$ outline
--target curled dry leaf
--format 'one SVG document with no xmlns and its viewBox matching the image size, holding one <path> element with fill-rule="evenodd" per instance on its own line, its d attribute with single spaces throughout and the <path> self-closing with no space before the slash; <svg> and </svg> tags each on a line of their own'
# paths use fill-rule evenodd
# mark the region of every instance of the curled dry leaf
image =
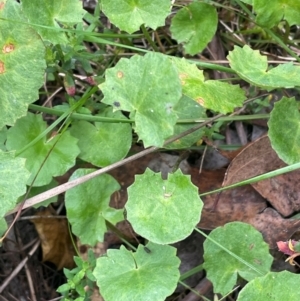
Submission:
<svg viewBox="0 0 300 301">
<path fill-rule="evenodd" d="M 263 136 L 250 144 L 237 155 L 228 168 L 226 177 L 222 185 L 225 186 L 256 176 L 281 168 L 287 165 L 277 156 L 276 152 L 272 149 L 268 136 Z M 295 171 L 265 180 L 252 184 L 252 185 L 263 197 L 267 199 L 276 210 L 282 215 L 286 217 L 300 210 L 300 191 L 298 188 L 298 184 L 300 181 L 300 170 Z"/>
<path fill-rule="evenodd" d="M 300 220 L 290 219 L 282 217 L 290 215 L 294 212 L 300 210 L 300 195 L 297 189 L 297 184 L 300 179 L 300 172 L 297 171 L 253 184 L 225 191 L 219 194 L 210 195 L 203 198 L 205 204 L 203 210 L 199 228 L 212 229 L 232 221 L 241 221 L 251 224 L 263 234 L 264 238 L 269 244 L 271 248 L 276 248 L 276 241 L 287 240 L 300 228 Z M 239 153 L 229 166 L 224 180 L 222 186 L 226 186 L 282 167 L 286 165 L 280 160 L 270 144 L 268 137 L 265 136 L 250 144 Z M 197 177 L 191 177 L 197 180 L 197 184 L 201 192 L 203 192 L 221 187 L 220 178 L 221 174 L 217 176 L 217 171 L 211 171 L 215 173 L 215 181 L 209 190 L 203 184 L 207 178 L 212 176 L 205 173 Z M 267 208 L 268 205 L 266 199 L 270 202 L 273 208 Z"/>
<path fill-rule="evenodd" d="M 37 213 L 36 216 L 40 217 L 31 220 L 34 224 L 39 236 L 40 237 L 43 255 L 43 262 L 51 262 L 55 264 L 58 270 L 59 270 L 65 267 L 70 269 L 74 267 L 74 263 L 73 258 L 76 255 L 71 240 L 66 219 L 59 219 L 54 216 L 49 208 L 45 210 Z"/>
</svg>

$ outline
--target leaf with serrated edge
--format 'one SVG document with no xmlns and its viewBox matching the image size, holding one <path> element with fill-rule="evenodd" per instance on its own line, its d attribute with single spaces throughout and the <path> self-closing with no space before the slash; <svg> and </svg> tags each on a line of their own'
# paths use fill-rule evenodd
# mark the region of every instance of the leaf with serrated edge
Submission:
<svg viewBox="0 0 300 301">
<path fill-rule="evenodd" d="M 120 300 L 125 301 L 164 301 L 175 289 L 180 276 L 178 268 L 180 263 L 179 259 L 176 255 L 176 248 L 166 245 L 159 245 L 149 242 L 147 245 L 147 251 L 140 244 L 136 252 L 129 251 L 123 246 L 118 250 L 109 249 L 106 256 L 97 259 L 96 267 L 93 273 L 97 280 L 97 283 L 105 300 L 110 301 Z"/>
<path fill-rule="evenodd" d="M 104 174 L 69 190 L 66 192 L 65 201 L 68 219 L 72 226 L 72 230 L 80 239 L 83 244 L 88 244 L 93 246 L 98 242 L 103 242 L 105 232 L 107 232 L 105 220 L 107 220 L 113 224 L 115 224 L 124 219 L 123 210 L 118 210 L 111 207 L 109 205 L 111 195 L 121 187 L 111 175 Z M 95 171 L 94 169 L 79 169 L 74 172 L 70 178 L 70 181 L 81 177 Z"/>
<path fill-rule="evenodd" d="M 30 175 L 28 171 L 25 167 L 25 159 L 21 158 L 15 158 L 13 152 L 6 153 L 0 150 L 0 205 L 0 218 L 4 216 L 7 212 L 13 208 L 17 202 L 18 198 L 26 192 L 26 183 Z"/>
<path fill-rule="evenodd" d="M 77 0 L 63 0 L 65 1 L 57 0 L 46 1 L 34 0 L 22 0 L 22 9 L 24 13 L 28 19 L 31 23 L 41 25 L 41 27 L 35 27 L 38 32 L 43 40 L 47 40 L 54 44 L 66 44 L 68 41 L 68 39 L 65 32 L 59 30 L 61 24 L 71 26 L 75 24 L 81 23 L 83 17 L 86 12 L 82 7 L 82 2 Z M 49 29 L 45 28 L 49 26 Z"/>
<path fill-rule="evenodd" d="M 196 2 L 186 6 L 178 11 L 172 20 L 170 29 L 172 34 L 172 37 L 180 43 L 183 43 L 185 51 L 189 54 L 194 55 L 202 51 L 212 39 L 216 31 L 217 27 L 218 18 L 216 10 L 213 6 L 205 3 L 200 3 Z"/>
<path fill-rule="evenodd" d="M 110 21 L 122 30 L 126 31 L 130 33 L 137 31 L 142 24 L 155 30 L 157 27 L 165 25 L 165 18 L 169 15 L 171 7 L 169 0 L 141 0 L 137 1 L 127 0 L 102 0 L 101 2 L 103 11 Z"/>
<path fill-rule="evenodd" d="M 252 50 L 247 44 L 242 48 L 236 45 L 233 51 L 231 51 L 227 57 L 230 63 L 231 68 L 236 71 L 239 76 L 246 81 L 256 86 L 269 90 L 276 88 L 292 88 L 296 86 L 300 86 L 300 66 L 295 66 L 292 62 L 284 64 L 268 70 L 268 66 L 267 57 L 260 55 L 259 50 Z"/>
<path fill-rule="evenodd" d="M 247 281 L 251 281 L 253 279 L 264 275 L 270 270 L 273 259 L 269 252 L 268 244 L 264 242 L 262 234 L 249 224 L 238 222 L 227 223 L 224 227 L 218 227 L 209 234 L 209 237 L 252 266 L 249 266 L 239 260 L 219 247 L 212 241 L 208 239 L 204 242 L 204 266 L 203 266 L 207 273 L 207 277 L 213 284 L 214 288 L 214 292 L 224 295 L 230 291 L 236 283 L 238 274 Z"/>
<path fill-rule="evenodd" d="M 30 185 L 36 174 L 39 171 L 38 175 L 34 182 L 33 186 L 41 186 L 49 184 L 52 180 L 52 177 L 63 175 L 69 169 L 75 165 L 75 160 L 79 153 L 79 149 L 77 145 L 77 139 L 71 136 L 69 132 L 67 131 L 60 135 L 58 135 L 47 140 L 45 136 L 35 144 L 20 154 L 19 156 L 26 159 L 26 168 L 31 171 L 32 174 L 27 183 Z M 39 135 L 47 128 L 47 124 L 43 120 L 41 115 L 35 115 L 29 112 L 27 116 L 23 117 L 17 121 L 15 125 L 8 130 L 6 146 L 8 150 L 19 150 L 28 144 Z"/>
<path fill-rule="evenodd" d="M 1 21 L 0 40 L 0 93 L 1 97 L 0 106 L 0 129 L 5 125 L 13 126 L 17 119 L 25 115 L 28 109 L 28 105 L 38 99 L 38 91 L 44 82 L 44 73 L 46 66 L 44 57 L 45 55 L 45 48 L 40 38 L 33 28 L 26 24 L 26 20 L 21 11 L 20 4 L 15 1 L 7 1 L 1 13 L 3 18 L 18 20 L 19 22 Z"/>
<path fill-rule="evenodd" d="M 178 115 L 179 119 L 191 119 L 191 120 L 199 118 L 207 117 L 205 108 L 204 108 L 187 96 L 183 95 L 178 104 L 174 108 Z M 201 140 L 201 139 L 204 134 L 205 129 L 200 129 L 190 134 L 179 139 L 165 146 L 165 148 L 170 149 L 182 149 L 187 148 L 191 146 L 195 143 Z M 176 124 L 174 130 L 174 136 L 188 130 L 194 126 L 194 124 Z"/>
<path fill-rule="evenodd" d="M 115 111 L 119 110 L 131 112 L 131 117 L 135 117 L 135 130 L 141 140 L 143 140 L 145 147 L 152 145 L 160 147 L 163 146 L 164 140 L 173 134 L 177 118 L 174 107 L 179 101 L 181 96 L 181 87 L 177 71 L 168 58 L 162 54 L 156 53 L 148 53 L 144 56 L 135 55 L 129 59 L 122 58 L 115 67 L 106 70 L 106 81 L 99 86 L 104 95 L 102 102 L 113 106 Z"/>
<path fill-rule="evenodd" d="M 79 156 L 81 159 L 91 163 L 96 166 L 102 167 L 107 166 L 124 158 L 127 154 L 131 146 L 132 138 L 132 131 L 131 126 L 127 123 L 114 123 L 96 122 L 93 124 L 83 120 L 81 121 L 73 122 L 72 126 L 70 130 L 72 135 L 78 139 L 78 145 L 81 152 Z M 94 116 L 100 116 L 114 118 L 125 118 L 121 112 L 112 112 L 111 109 Z M 92 140 L 93 147 L 90 146 Z"/>
<path fill-rule="evenodd" d="M 190 64 L 184 59 L 172 58 L 172 62 L 176 67 L 178 71 L 182 86 L 183 94 L 195 100 L 199 104 L 204 107 L 224 114 L 231 112 L 237 107 L 242 106 L 244 100 L 246 99 L 244 90 L 236 85 L 232 85 L 214 80 L 209 80 L 205 81 L 203 74 L 203 71 L 199 70 L 195 64 Z"/>
<path fill-rule="evenodd" d="M 270 301 L 268 300 L 277 301 L 281 301 L 285 300 L 289 301 L 294 300 L 300 300 L 299 279 L 299 275 L 292 273 L 288 271 L 283 271 L 281 272 L 268 272 L 265 276 L 256 278 L 250 282 L 240 291 L 237 301 L 248 301 L 259 300 Z"/>
<path fill-rule="evenodd" d="M 278 1 L 260 0 L 253 0 L 253 6 L 254 10 L 257 15 L 256 20 L 257 24 L 261 26 L 270 28 L 277 24 L 283 20 L 286 20 L 290 26 L 295 25 L 299 25 L 300 3 L 299 1 L 283 0 Z"/>
<path fill-rule="evenodd" d="M 300 122 L 299 103 L 294 98 L 289 98 L 283 97 L 280 101 L 276 102 L 272 111 L 270 115 L 270 118 L 268 123 L 269 129 L 268 135 L 270 139 L 272 147 L 276 152 L 279 157 L 287 164 L 294 164 L 300 162 Z"/>
<path fill-rule="evenodd" d="M 145 238 L 156 243 L 165 244 L 173 243 L 181 240 L 189 236 L 199 221 L 203 204 L 198 195 L 198 188 L 191 183 L 190 176 L 185 175 L 179 170 L 173 174 L 169 174 L 168 180 L 163 180 L 160 173 L 155 173 L 147 168 L 144 174 L 135 176 L 135 181 L 128 189 L 128 200 L 126 204 L 127 218 L 136 232 Z"/>
</svg>

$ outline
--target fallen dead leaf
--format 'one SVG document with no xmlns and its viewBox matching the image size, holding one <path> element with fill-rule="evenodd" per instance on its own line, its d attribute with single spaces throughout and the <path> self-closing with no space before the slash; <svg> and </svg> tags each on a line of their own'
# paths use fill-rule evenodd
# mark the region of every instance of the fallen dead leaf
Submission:
<svg viewBox="0 0 300 301">
<path fill-rule="evenodd" d="M 43 254 L 43 262 L 51 262 L 56 265 L 57 269 L 60 270 L 65 267 L 70 269 L 75 266 L 73 258 L 76 255 L 71 240 L 66 219 L 60 219 L 56 218 L 53 214 L 50 209 L 46 209 L 37 213 L 36 216 L 41 217 L 36 219 L 31 219 L 37 231 L 41 241 L 42 250 Z"/>
<path fill-rule="evenodd" d="M 269 207 L 267 202 L 250 184 L 237 188 L 224 191 L 219 194 L 208 195 L 202 198 L 204 205 L 200 222 L 198 225 L 199 228 L 208 229 L 213 229 L 219 226 L 222 226 L 229 222 L 238 221 L 249 223 L 262 233 L 265 240 L 271 248 L 277 248 L 276 242 L 282 240 L 287 240 L 300 228 L 300 220 L 290 219 L 283 218 L 275 209 Z M 198 170 L 191 170 L 192 179 L 193 183 L 199 187 L 200 192 L 210 191 L 218 188 L 222 186 L 222 178 L 225 174 L 225 170 L 205 171 L 197 176 Z M 239 170 L 231 170 L 232 176 L 228 171 L 227 178 L 233 179 L 232 183 L 237 182 L 234 171 L 238 174 Z M 227 185 L 232 184 L 225 181 L 224 180 L 223 185 Z"/>
<path fill-rule="evenodd" d="M 251 224 L 261 232 L 265 240 L 271 248 L 276 248 L 276 242 L 280 240 L 288 240 L 291 236 L 300 226 L 300 221 L 284 218 L 274 208 L 268 208 L 268 201 L 250 185 L 245 186 L 225 191 L 220 194 L 209 195 L 202 198 L 204 205 L 202 212 L 201 220 L 197 227 L 205 229 L 213 229 L 217 227 L 233 221 L 239 221 Z M 256 145 L 259 147 L 251 152 L 246 152 L 249 146 L 242 150 L 243 156 L 238 155 L 234 162 L 230 165 L 235 167 L 228 170 L 225 181 L 223 181 L 225 176 L 225 169 L 213 170 L 203 170 L 200 175 L 198 168 L 185 168 L 184 173 L 191 175 L 191 180 L 199 189 L 200 193 L 210 191 L 222 187 L 222 183 L 227 185 L 257 175 L 258 166 L 264 165 L 270 168 L 278 168 L 281 163 L 275 160 L 271 155 L 274 151 L 266 147 L 265 143 Z M 123 208 L 127 200 L 127 194 L 126 190 L 134 181 L 135 174 L 141 174 L 149 166 L 153 167 L 153 160 L 155 160 L 155 171 L 160 171 L 159 166 L 167 166 L 171 171 L 170 161 L 165 165 L 165 158 L 158 154 L 152 154 L 151 156 L 128 164 L 111 172 L 112 175 L 118 180 L 122 187 L 112 200 L 111 205 L 117 208 Z M 128 231 L 129 225 L 126 221 L 118 225 L 119 230 L 129 237 L 133 231 Z M 266 157 L 273 158 L 268 162 Z M 118 237 L 116 240 L 108 239 L 117 243 Z M 266 171 L 260 171 L 261 174 Z M 239 177 L 241 172 L 242 178 Z"/>
<path fill-rule="evenodd" d="M 241 151 L 231 163 L 228 168 L 226 177 L 223 183 L 223 187 L 267 172 L 268 172 L 287 166 L 278 156 L 271 146 L 268 136 L 263 136 L 247 146 L 246 148 Z M 265 180 L 252 184 L 252 185 L 263 197 L 267 199 L 276 210 L 285 217 L 289 216 L 300 210 L 300 191 L 298 188 L 298 184 L 300 181 L 300 170 L 295 171 Z"/>
</svg>

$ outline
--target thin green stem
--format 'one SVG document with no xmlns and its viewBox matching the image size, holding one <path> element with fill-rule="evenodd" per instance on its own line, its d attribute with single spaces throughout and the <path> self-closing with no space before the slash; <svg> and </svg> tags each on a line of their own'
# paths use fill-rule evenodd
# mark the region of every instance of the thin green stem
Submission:
<svg viewBox="0 0 300 301">
<path fill-rule="evenodd" d="M 117 123 L 133 123 L 136 121 L 133 119 L 104 117 L 91 115 L 76 113 L 72 113 L 69 119 L 79 120 L 83 120 L 93 122 Z M 247 120 L 268 119 L 271 114 L 257 114 L 255 115 L 247 115 L 229 116 L 225 116 L 218 119 L 220 121 L 243 121 Z M 29 109 L 57 116 L 61 116 L 67 113 L 58 109 L 38 106 L 39 105 L 30 104 Z M 212 119 L 208 117 L 202 117 L 204 118 L 190 119 L 179 119 L 175 124 L 190 124 L 201 123 Z"/>
<path fill-rule="evenodd" d="M 146 29 L 144 24 L 142 24 L 141 27 L 142 31 L 144 35 L 144 36 L 155 52 L 160 52 L 157 46 L 151 38 L 151 37 L 148 32 L 147 29 Z"/>
<path fill-rule="evenodd" d="M 247 266 L 260 275 L 263 276 L 265 275 L 265 273 L 258 269 L 250 263 L 244 260 L 244 259 L 232 252 L 230 250 L 223 246 L 213 239 L 208 235 L 207 236 L 204 232 L 197 228 L 194 228 L 195 232 L 196 231 L 212 242 L 217 246 L 239 261 Z"/>
<path fill-rule="evenodd" d="M 15 155 L 17 156 L 19 155 L 30 147 L 36 143 L 44 137 L 50 132 L 62 121 L 66 118 L 69 118 L 73 111 L 82 106 L 91 95 L 96 92 L 98 88 L 97 87 L 93 87 L 88 89 L 80 100 L 76 103 L 68 110 L 65 112 L 54 122 L 44 131 L 40 134 L 28 144 L 21 149 L 16 151 Z"/>
<path fill-rule="evenodd" d="M 226 190 L 254 183 L 273 177 L 286 173 L 296 170 L 300 168 L 300 162 L 273 171 L 269 172 L 262 175 L 257 176 L 234 184 L 223 187 L 215 190 L 200 194 L 199 197 L 212 194 L 220 192 Z"/>
<path fill-rule="evenodd" d="M 203 270 L 203 264 L 201 264 L 184 273 L 180 276 L 180 280 L 183 281 L 193 275 Z"/>
<path fill-rule="evenodd" d="M 97 116 L 90 115 L 77 113 L 71 113 L 73 114 L 69 117 L 72 119 L 77 120 L 82 120 L 94 122 L 118 123 L 132 123 L 135 121 L 134 120 L 122 118 L 113 118 Z M 30 103 L 29 108 L 30 109 L 34 111 L 38 111 L 49 114 L 57 116 L 61 116 L 66 113 L 65 112 L 54 108 L 42 107 L 37 105 L 31 104 Z"/>
</svg>

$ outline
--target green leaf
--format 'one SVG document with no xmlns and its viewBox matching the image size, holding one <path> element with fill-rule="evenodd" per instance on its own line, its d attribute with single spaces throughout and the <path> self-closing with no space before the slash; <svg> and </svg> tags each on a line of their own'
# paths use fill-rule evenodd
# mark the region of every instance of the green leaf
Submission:
<svg viewBox="0 0 300 301">
<path fill-rule="evenodd" d="M 261 56 L 258 50 L 252 50 L 249 46 L 245 45 L 243 48 L 235 46 L 233 51 L 231 51 L 227 57 L 230 63 L 231 68 L 236 71 L 239 76 L 246 81 L 252 84 L 268 90 L 276 88 L 292 88 L 296 86 L 300 86 L 300 66 L 294 66 L 292 62 L 280 65 L 272 69 L 268 70 L 267 56 Z"/>
<path fill-rule="evenodd" d="M 35 28 L 43 39 L 49 41 L 54 44 L 66 44 L 68 40 L 66 33 L 60 30 L 60 24 L 68 26 L 72 26 L 78 23 L 81 23 L 83 17 L 86 12 L 82 7 L 82 2 L 75 0 L 48 0 L 44 1 L 36 0 L 22 0 L 22 9 L 24 13 L 30 22 L 34 24 L 41 25 L 41 27 L 35 26 Z"/>
<path fill-rule="evenodd" d="M 0 150 L 0 218 L 2 217 L 10 210 L 16 205 L 18 198 L 26 192 L 26 182 L 30 175 L 28 171 L 25 167 L 25 160 L 21 158 L 15 158 L 13 152 L 6 153 Z"/>
<path fill-rule="evenodd" d="M 176 67 L 178 71 L 182 86 L 183 94 L 195 100 L 199 104 L 204 107 L 225 114 L 232 111 L 237 107 L 242 105 L 244 100 L 246 99 L 244 90 L 238 86 L 225 83 L 214 80 L 209 80 L 205 81 L 203 71 L 199 70 L 195 64 L 190 64 L 184 59 L 173 58 L 172 61 Z"/>
<path fill-rule="evenodd" d="M 177 112 L 179 119 L 189 119 L 191 120 L 199 118 L 206 117 L 206 110 L 192 99 L 184 95 L 180 100 L 178 104 L 174 107 L 174 111 Z M 170 149 L 183 149 L 189 147 L 200 140 L 204 134 L 205 129 L 200 129 L 192 133 L 179 139 L 172 143 L 165 146 L 165 148 Z M 176 124 L 174 130 L 174 135 L 179 134 L 195 126 L 192 122 L 191 124 Z"/>
<path fill-rule="evenodd" d="M 2 237 L 2 236 L 6 231 L 8 227 L 7 228 L 7 224 L 5 218 L 0 218 L 0 237 Z M 0 248 L 2 245 L 0 241 L 0 243 Z"/>
<path fill-rule="evenodd" d="M 237 301 L 251 301 L 256 300 L 271 301 L 294 300 L 300 300 L 300 296 L 299 283 L 300 278 L 299 274 L 295 274 L 287 271 L 283 271 L 278 273 L 274 272 L 269 272 L 263 277 L 259 277 L 248 283 L 241 291 L 238 296 Z"/>
<path fill-rule="evenodd" d="M 242 262 L 230 254 L 208 239 L 204 242 L 204 264 L 203 266 L 207 273 L 207 277 L 213 284 L 214 288 L 214 292 L 224 295 L 230 291 L 236 283 L 238 274 L 247 281 L 251 281 L 256 277 L 262 276 L 270 270 L 273 259 L 269 252 L 268 244 L 263 239 L 261 233 L 259 232 L 249 224 L 238 222 L 227 223 L 224 227 L 218 227 L 209 234 L 209 237 L 233 253 L 241 258 L 245 262 Z"/>
<path fill-rule="evenodd" d="M 34 183 L 34 186 L 41 186 L 49 184 L 54 176 L 59 176 L 63 174 L 75 164 L 75 160 L 79 153 L 79 149 L 77 145 L 77 139 L 71 136 L 68 131 L 47 140 L 46 137 L 40 140 L 34 145 L 21 153 L 19 157 L 26 158 L 26 168 L 31 171 L 31 176 L 27 182 L 29 186 L 39 170 L 39 173 Z M 46 130 L 47 126 L 46 122 L 44 122 L 41 115 L 35 115 L 29 112 L 26 116 L 18 120 L 14 126 L 8 130 L 6 146 L 8 150 L 19 150 L 28 144 L 41 133 Z M 40 169 L 43 163 L 43 167 Z"/>
<path fill-rule="evenodd" d="M 5 151 L 6 151 L 5 143 L 7 136 L 7 128 L 5 125 L 0 131 L 0 150 Z"/>
<path fill-rule="evenodd" d="M 180 43 L 183 43 L 186 53 L 194 55 L 202 51 L 212 39 L 215 33 L 217 28 L 218 18 L 216 10 L 214 7 L 208 4 L 195 2 L 180 9 L 172 20 L 170 29 L 172 34 L 172 37 Z"/>
<path fill-rule="evenodd" d="M 106 81 L 100 87 L 104 95 L 102 102 L 112 105 L 115 111 L 119 110 L 131 112 L 131 117 L 135 117 L 135 130 L 144 143 L 145 147 L 152 145 L 160 147 L 163 146 L 164 140 L 173 134 L 177 116 L 174 110 L 174 106 L 179 102 L 181 95 L 181 87 L 177 71 L 170 60 L 164 55 L 157 53 L 148 53 L 144 56 L 135 55 L 129 59 L 122 58 L 115 67 L 106 70 Z"/>
<path fill-rule="evenodd" d="M 171 5 L 170 0 L 113 0 L 115 1 L 107 0 L 102 0 L 101 2 L 103 11 L 110 21 L 122 30 L 132 33 L 138 30 L 141 25 L 144 24 L 149 27 L 155 30 L 157 27 L 165 25 L 165 19 L 169 14 L 171 9 Z"/>
<path fill-rule="evenodd" d="M 68 220 L 72 226 L 72 232 L 79 237 L 82 243 L 94 246 L 98 241 L 103 242 L 105 232 L 107 231 L 105 221 L 106 220 L 114 224 L 124 219 L 123 214 L 123 210 L 119 210 L 109 207 L 110 198 L 113 192 L 117 191 L 121 187 L 111 175 L 103 174 L 67 191 L 65 197 L 65 203 L 67 211 Z M 81 177 L 95 171 L 94 169 L 78 169 L 71 176 L 70 181 Z"/>
<path fill-rule="evenodd" d="M 147 247 L 151 252 L 148 254 L 140 244 L 136 252 L 129 251 L 123 246 L 118 250 L 109 249 L 107 252 L 107 257 L 101 257 L 97 259 L 97 263 L 94 272 L 99 287 L 102 295 L 106 301 L 113 301 L 117 300 L 128 301 L 162 301 L 174 291 L 180 276 L 178 268 L 180 263 L 179 259 L 176 255 L 176 249 L 170 246 L 164 245 L 159 245 L 149 242 Z"/>
<path fill-rule="evenodd" d="M 282 20 L 286 20 L 288 22 L 289 26 L 296 25 L 300 24 L 299 16 L 300 12 L 300 2 L 292 0 L 275 0 L 271 1 L 267 0 L 253 0 L 253 7 L 257 15 L 256 22 L 261 26 L 270 28 L 277 24 Z"/>
<path fill-rule="evenodd" d="M 3 10 L 0 10 L 0 17 L 10 19 L 6 20 L 0 20 L 0 76 L 0 130 L 5 125 L 13 125 L 17 119 L 25 115 L 28 109 L 28 105 L 38 99 L 38 90 L 42 85 L 44 81 L 44 71 L 46 67 L 44 56 L 45 48 L 38 34 L 29 26 L 21 22 L 27 22 L 23 16 L 20 8 L 20 4 L 12 0 L 6 2 Z M 19 22 L 8 21 L 15 20 Z"/>
<path fill-rule="evenodd" d="M 81 121 L 77 122 L 73 122 L 70 133 L 79 140 L 78 145 L 81 152 L 79 156 L 81 159 L 91 163 L 96 166 L 102 167 L 107 166 L 124 158 L 127 154 L 131 146 L 132 138 L 131 126 L 127 123 L 113 123 L 97 122 L 93 125 L 92 123 L 85 121 Z M 96 116 L 120 118 L 125 118 L 121 112 L 112 113 L 111 109 L 110 109 Z"/>
<path fill-rule="evenodd" d="M 128 200 L 126 204 L 127 218 L 136 232 L 145 238 L 156 243 L 163 244 L 173 243 L 181 240 L 189 236 L 199 221 L 203 204 L 198 195 L 198 188 L 191 183 L 190 176 L 185 175 L 179 170 L 173 174 L 169 174 L 168 180 L 163 180 L 160 173 L 155 173 L 147 168 L 144 174 L 135 176 L 135 181 L 128 189 Z"/>
<path fill-rule="evenodd" d="M 270 115 L 270 118 L 268 123 L 269 129 L 268 135 L 270 139 L 272 147 L 276 152 L 281 159 L 288 164 L 294 164 L 300 162 L 300 122 L 299 103 L 294 98 L 289 98 L 283 97 L 280 101 L 276 102 L 272 111 Z"/>
</svg>

